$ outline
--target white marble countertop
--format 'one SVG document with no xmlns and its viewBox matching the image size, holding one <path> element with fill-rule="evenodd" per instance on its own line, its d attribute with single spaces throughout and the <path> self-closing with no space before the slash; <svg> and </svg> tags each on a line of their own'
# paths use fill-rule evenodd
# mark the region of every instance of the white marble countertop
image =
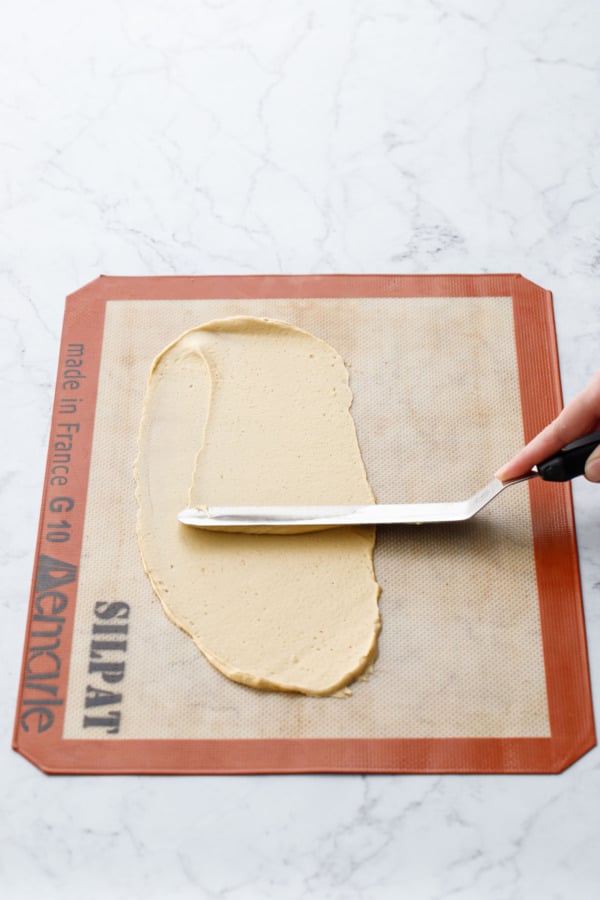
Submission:
<svg viewBox="0 0 600 900">
<path fill-rule="evenodd" d="M 0 44 L 0 282 L 2 467 L 0 478 L 3 587 L 0 630 L 2 746 L 0 820 L 0 882 L 6 898 L 309 898 L 357 899 L 596 898 L 600 892 L 600 750 L 593 750 L 561 776 L 393 777 L 47 777 L 10 749 L 64 298 L 99 274 L 155 274 L 520 272 L 553 292 L 565 399 L 570 398 L 597 369 L 600 313 L 600 6 L 593 0 L 306 0 L 105 0 L 101 3 L 25 0 L 5 6 Z M 580 479 L 574 489 L 593 689 L 600 698 L 600 489 Z"/>
</svg>

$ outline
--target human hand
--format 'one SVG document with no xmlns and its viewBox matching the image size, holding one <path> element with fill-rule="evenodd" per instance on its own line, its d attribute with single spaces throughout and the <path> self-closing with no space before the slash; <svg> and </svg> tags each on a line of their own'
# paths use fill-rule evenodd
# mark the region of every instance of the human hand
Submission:
<svg viewBox="0 0 600 900">
<path fill-rule="evenodd" d="M 534 466 L 560 450 L 567 444 L 600 428 L 600 370 L 598 370 L 586 388 L 573 399 L 552 422 L 496 473 L 496 477 L 503 482 L 524 475 Z M 591 454 L 586 463 L 585 477 L 592 482 L 600 482 L 600 445 Z"/>
</svg>

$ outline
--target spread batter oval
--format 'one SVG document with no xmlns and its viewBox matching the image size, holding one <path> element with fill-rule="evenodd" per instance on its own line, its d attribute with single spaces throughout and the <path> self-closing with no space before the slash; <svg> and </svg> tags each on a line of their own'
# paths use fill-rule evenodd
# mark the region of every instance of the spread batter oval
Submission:
<svg viewBox="0 0 600 900">
<path fill-rule="evenodd" d="M 138 536 L 144 567 L 168 618 L 190 635 L 207 660 L 229 678 L 255 688 L 318 695 L 336 693 L 363 672 L 375 656 L 380 623 L 378 604 L 379 589 L 373 570 L 374 528 L 343 528 L 297 535 L 210 533 L 179 524 L 176 513 L 186 505 L 343 504 L 375 502 L 365 472 L 350 411 L 351 395 L 344 361 L 331 346 L 304 331 L 278 321 L 244 316 L 214 321 L 184 333 L 154 360 L 143 409 L 135 471 L 138 506 Z"/>
</svg>

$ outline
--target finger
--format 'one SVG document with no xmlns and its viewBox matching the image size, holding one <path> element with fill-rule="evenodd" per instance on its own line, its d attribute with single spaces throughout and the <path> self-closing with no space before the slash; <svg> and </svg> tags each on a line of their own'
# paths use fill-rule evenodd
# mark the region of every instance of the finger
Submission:
<svg viewBox="0 0 600 900">
<path fill-rule="evenodd" d="M 567 416 L 565 419 L 555 420 L 541 432 L 512 459 L 495 474 L 501 480 L 509 480 L 520 476 L 530 471 L 533 466 L 553 455 L 570 442 L 600 427 L 600 418 L 589 417 L 571 420 Z"/>
<path fill-rule="evenodd" d="M 585 471 L 585 476 L 588 480 L 596 483 L 600 483 L 600 444 L 592 453 L 586 462 Z"/>
<path fill-rule="evenodd" d="M 496 473 L 496 477 L 504 481 L 521 476 L 527 472 L 535 465 L 558 451 L 568 443 L 598 428 L 600 424 L 600 369 L 586 388 L 571 401 L 559 415 L 516 455 Z"/>
<path fill-rule="evenodd" d="M 554 421 L 541 432 L 506 464 L 496 473 L 496 477 L 503 481 L 519 477 L 530 471 L 534 465 L 558 451 L 569 439 L 563 440 L 558 436 L 556 428 L 556 421 Z"/>
</svg>

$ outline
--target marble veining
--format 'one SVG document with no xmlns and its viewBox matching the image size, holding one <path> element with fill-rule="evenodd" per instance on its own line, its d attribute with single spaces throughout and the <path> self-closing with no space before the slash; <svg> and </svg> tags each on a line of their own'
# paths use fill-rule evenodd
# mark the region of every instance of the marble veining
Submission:
<svg viewBox="0 0 600 900">
<path fill-rule="evenodd" d="M 600 883 L 597 825 L 600 802 L 600 753 L 595 749 L 559 777 L 467 777 L 47 778 L 9 748 L 37 526 L 64 297 L 100 274 L 371 272 L 519 272 L 553 291 L 565 400 L 573 396 L 597 368 L 600 313 L 600 55 L 600 7 L 592 0 L 351 0 L 176 0 L 106 0 L 101 4 L 24 0 L 6 7 L 0 42 L 0 400 L 3 423 L 0 540 L 4 588 L 0 596 L 1 719 L 3 732 L 0 834 L 0 883 L 7 898 L 169 898 L 366 900 L 596 898 Z M 600 490 L 580 480 L 574 493 L 593 690 L 600 696 Z"/>
</svg>

